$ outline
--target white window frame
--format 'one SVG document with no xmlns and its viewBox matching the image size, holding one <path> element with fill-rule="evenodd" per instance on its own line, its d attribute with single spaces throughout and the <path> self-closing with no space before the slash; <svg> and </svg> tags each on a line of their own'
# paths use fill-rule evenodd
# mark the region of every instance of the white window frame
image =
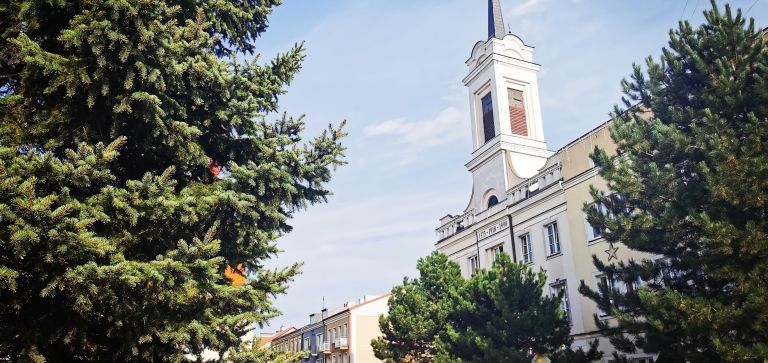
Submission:
<svg viewBox="0 0 768 363">
<path fill-rule="evenodd" d="M 555 221 L 545 225 L 544 228 L 545 237 L 546 241 L 546 245 L 548 256 L 553 256 L 562 253 L 562 249 L 560 241 L 558 223 L 559 222 Z M 550 229 L 553 227 L 553 230 Z M 551 232 L 554 231 L 554 233 Z"/>
<path fill-rule="evenodd" d="M 550 285 L 550 290 L 553 297 L 558 294 L 561 289 L 564 292 L 561 303 L 561 309 L 563 309 L 569 322 L 572 322 L 572 316 L 569 296 L 568 291 L 568 287 L 567 280 L 563 279 L 555 282 Z"/>
<path fill-rule="evenodd" d="M 524 263 L 531 264 L 533 263 L 534 254 L 532 241 L 531 240 L 531 233 L 525 233 L 517 237 L 520 241 L 521 249 L 521 256 Z"/>
<path fill-rule="evenodd" d="M 480 266 L 479 259 L 479 255 L 472 255 L 467 258 L 467 263 L 469 275 L 472 276 L 479 272 Z"/>
<path fill-rule="evenodd" d="M 505 253 L 504 250 L 504 243 L 500 243 L 500 244 L 494 246 L 490 248 L 488 248 L 488 256 L 490 257 L 491 261 L 495 262 L 497 258 L 500 254 Z"/>
<path fill-rule="evenodd" d="M 598 228 L 593 227 L 588 220 L 585 212 L 584 217 L 585 225 L 587 233 L 588 238 L 587 239 L 590 244 L 599 240 L 603 238 L 603 232 Z M 605 212 L 605 206 L 601 203 L 597 202 L 593 202 L 589 205 L 596 207 L 599 213 L 604 214 Z"/>
<path fill-rule="evenodd" d="M 599 273 L 595 273 L 594 276 L 594 288 L 599 292 L 599 283 L 605 279 L 605 283 L 611 283 L 608 285 L 611 291 L 617 291 L 617 285 L 615 279 L 609 279 L 607 275 Z M 606 312 L 599 308 L 598 309 L 598 317 L 601 319 L 606 319 L 614 317 L 611 312 Z M 613 301 L 610 302 L 613 304 Z"/>
</svg>

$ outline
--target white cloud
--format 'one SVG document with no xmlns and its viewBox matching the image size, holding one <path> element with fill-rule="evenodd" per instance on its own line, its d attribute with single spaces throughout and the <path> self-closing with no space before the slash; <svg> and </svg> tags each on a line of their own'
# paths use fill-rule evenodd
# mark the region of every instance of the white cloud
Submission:
<svg viewBox="0 0 768 363">
<path fill-rule="evenodd" d="M 513 16 L 520 16 L 529 14 L 541 11 L 545 9 L 545 0 L 526 0 L 514 6 L 509 10 L 509 14 Z"/>
<path fill-rule="evenodd" d="M 396 118 L 379 123 L 366 126 L 363 131 L 364 135 L 369 137 L 380 136 L 399 136 L 402 142 L 416 146 L 433 146 L 456 140 L 466 136 L 467 121 L 466 110 L 456 107 L 448 107 L 440 112 L 432 118 L 412 122 L 408 122 L 406 118 Z"/>
</svg>

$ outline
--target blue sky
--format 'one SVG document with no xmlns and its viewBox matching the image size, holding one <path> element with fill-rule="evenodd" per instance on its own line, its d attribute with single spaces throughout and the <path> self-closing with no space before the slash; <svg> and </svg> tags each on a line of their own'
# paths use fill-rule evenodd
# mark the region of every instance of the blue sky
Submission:
<svg viewBox="0 0 768 363">
<path fill-rule="evenodd" d="M 461 212 L 468 202 L 472 179 L 463 165 L 468 161 L 471 150 L 467 94 L 460 80 L 469 72 L 464 64 L 473 45 L 487 35 L 487 0 L 288 0 L 272 14 L 269 30 L 256 42 L 264 61 L 295 43 L 306 41 L 307 57 L 303 69 L 280 101 L 283 109 L 293 115 L 305 114 L 310 136 L 328 124 L 348 120 L 348 164 L 338 170 L 330 187 L 334 194 L 327 203 L 299 213 L 292 222 L 295 230 L 278 241 L 284 252 L 269 265 L 279 266 L 303 260 L 303 271 L 285 295 L 277 298 L 276 305 L 284 315 L 271 321 L 265 332 L 291 325 L 299 327 L 309 322 L 309 314 L 322 308 L 322 303 L 331 308 L 365 295 L 386 293 L 405 276 L 414 276 L 416 259 L 433 251 L 438 220 L 444 214 Z M 506 22 L 513 33 L 535 48 L 534 60 L 543 66 L 539 77 L 545 133 L 549 148 L 556 149 L 608 119 L 608 113 L 620 98 L 619 81 L 630 73 L 632 62 L 642 62 L 647 55 L 657 55 L 668 39 L 668 31 L 684 18 L 698 25 L 703 19 L 701 12 L 710 5 L 708 0 L 501 0 Z M 732 0 L 731 5 L 750 10 L 747 16 L 755 18 L 758 26 L 767 26 L 768 0 Z"/>
</svg>

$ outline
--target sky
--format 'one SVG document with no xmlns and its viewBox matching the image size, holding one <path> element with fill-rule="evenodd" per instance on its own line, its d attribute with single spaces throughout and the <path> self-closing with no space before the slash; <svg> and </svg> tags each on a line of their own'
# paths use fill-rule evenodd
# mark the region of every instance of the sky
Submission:
<svg viewBox="0 0 768 363">
<path fill-rule="evenodd" d="M 433 251 L 439 217 L 463 212 L 471 193 L 471 176 L 464 166 L 472 152 L 467 92 L 460 80 L 469 73 L 465 63 L 475 42 L 487 39 L 487 0 L 286 0 L 270 17 L 270 28 L 256 43 L 262 62 L 302 41 L 308 54 L 301 71 L 280 100 L 281 112 L 307 116 L 307 139 L 331 123 L 347 122 L 347 164 L 337 170 L 329 187 L 334 193 L 327 202 L 297 213 L 291 224 L 294 230 L 276 241 L 284 252 L 267 265 L 277 267 L 302 261 L 302 273 L 274 303 L 284 313 L 261 330 L 270 333 L 284 326 L 301 327 L 309 322 L 309 315 L 325 306 L 331 309 L 364 296 L 386 294 L 406 276 L 416 276 L 415 261 Z M 648 55 L 658 56 L 668 40 L 668 32 L 682 19 L 699 25 L 703 20 L 702 10 L 711 6 L 708 0 L 501 0 L 507 27 L 534 49 L 534 61 L 541 65 L 539 84 L 545 135 L 549 148 L 555 150 L 609 119 L 608 113 L 620 100 L 620 80 L 630 74 L 633 63 L 642 63 Z M 768 0 L 731 0 L 732 6 L 741 8 L 761 26 L 767 27 Z"/>
</svg>

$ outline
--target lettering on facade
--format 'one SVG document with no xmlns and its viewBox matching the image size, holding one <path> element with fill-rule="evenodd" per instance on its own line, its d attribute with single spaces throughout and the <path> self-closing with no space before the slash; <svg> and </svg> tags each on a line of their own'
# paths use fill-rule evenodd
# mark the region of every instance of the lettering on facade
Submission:
<svg viewBox="0 0 768 363">
<path fill-rule="evenodd" d="M 477 232 L 477 237 L 478 241 L 489 237 L 509 228 L 509 220 L 505 218 L 499 221 L 498 221 L 487 227 L 482 229 Z"/>
</svg>

